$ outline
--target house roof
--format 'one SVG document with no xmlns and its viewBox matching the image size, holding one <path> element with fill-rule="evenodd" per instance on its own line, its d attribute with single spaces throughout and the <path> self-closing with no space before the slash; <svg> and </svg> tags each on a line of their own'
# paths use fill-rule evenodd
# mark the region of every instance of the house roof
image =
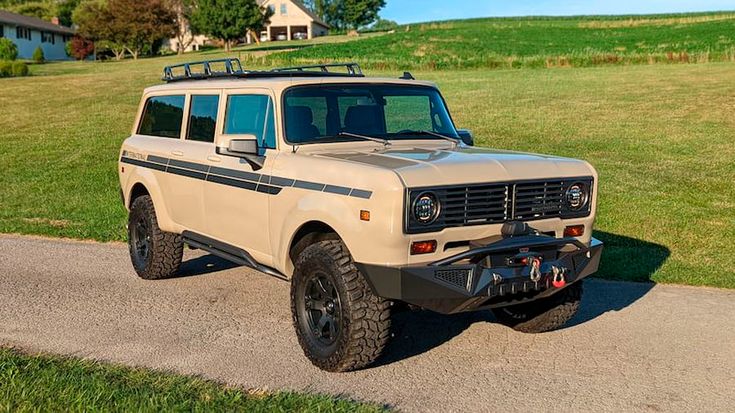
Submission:
<svg viewBox="0 0 735 413">
<path fill-rule="evenodd" d="M 332 27 L 321 19 L 305 5 L 304 5 L 302 1 L 298 0 L 290 0 L 290 2 L 297 6 L 303 11 L 316 23 L 326 28 Z M 261 6 L 268 2 L 270 0 L 257 0 Z"/>
<path fill-rule="evenodd" d="M 4 10 L 0 10 L 0 23 L 11 24 L 48 32 L 71 35 L 75 34 L 75 30 L 70 28 L 54 24 L 35 17 L 31 17 L 9 12 Z"/>
</svg>

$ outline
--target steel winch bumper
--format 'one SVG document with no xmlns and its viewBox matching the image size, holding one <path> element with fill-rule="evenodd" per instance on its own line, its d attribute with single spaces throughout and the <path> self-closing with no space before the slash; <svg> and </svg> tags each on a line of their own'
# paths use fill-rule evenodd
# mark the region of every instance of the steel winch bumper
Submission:
<svg viewBox="0 0 735 413">
<path fill-rule="evenodd" d="M 603 243 L 593 238 L 588 246 L 574 238 L 558 238 L 542 235 L 528 235 L 507 238 L 422 266 L 391 267 L 357 263 L 358 268 L 367 279 L 375 294 L 384 298 L 401 301 L 427 309 L 446 314 L 519 304 L 550 296 L 564 288 L 596 272 L 599 266 Z"/>
</svg>

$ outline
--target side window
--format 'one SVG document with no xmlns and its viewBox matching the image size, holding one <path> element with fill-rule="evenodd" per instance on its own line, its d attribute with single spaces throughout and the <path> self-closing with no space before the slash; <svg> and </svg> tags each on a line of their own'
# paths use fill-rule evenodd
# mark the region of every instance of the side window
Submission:
<svg viewBox="0 0 735 413">
<path fill-rule="evenodd" d="M 188 140 L 204 142 L 214 142 L 217 115 L 218 111 L 219 95 L 192 95 L 187 138 Z"/>
<path fill-rule="evenodd" d="M 261 147 L 266 148 L 275 149 L 276 143 L 275 134 L 274 109 L 273 102 L 269 96 L 261 95 L 232 95 L 228 97 L 225 121 L 224 133 L 230 135 L 236 135 L 251 134 L 256 137 Z"/>
<path fill-rule="evenodd" d="M 180 137 L 182 125 L 185 99 L 185 95 L 152 97 L 147 100 L 138 130 L 138 134 L 152 136 L 172 138 L 178 139 Z"/>
</svg>

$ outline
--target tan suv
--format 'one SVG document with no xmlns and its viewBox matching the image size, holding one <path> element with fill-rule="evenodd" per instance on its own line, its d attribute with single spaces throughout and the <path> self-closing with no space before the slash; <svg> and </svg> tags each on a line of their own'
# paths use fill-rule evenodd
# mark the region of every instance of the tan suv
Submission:
<svg viewBox="0 0 735 413">
<path fill-rule="evenodd" d="M 420 308 L 446 313 L 492 309 L 498 320 L 524 332 L 540 332 L 560 327 L 577 312 L 582 292 L 581 279 L 597 271 L 603 245 L 591 236 L 596 209 L 597 173 L 587 162 L 552 156 L 475 148 L 469 132 L 456 129 L 441 93 L 433 83 L 414 80 L 408 72 L 398 79 L 365 77 L 355 63 L 246 72 L 236 58 L 166 67 L 164 75 L 165 84 L 145 89 L 131 135 L 122 145 L 119 168 L 123 200 L 129 211 L 129 243 L 133 266 L 142 279 L 161 279 L 177 273 L 185 244 L 290 282 L 293 323 L 306 356 L 317 366 L 328 371 L 347 371 L 367 366 L 379 357 L 391 335 L 391 313 L 400 308 Z"/>
</svg>

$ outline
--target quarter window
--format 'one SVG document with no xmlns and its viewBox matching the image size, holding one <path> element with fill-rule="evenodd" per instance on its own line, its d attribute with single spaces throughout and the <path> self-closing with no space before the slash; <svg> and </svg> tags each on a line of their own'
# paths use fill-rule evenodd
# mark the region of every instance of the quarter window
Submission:
<svg viewBox="0 0 735 413">
<path fill-rule="evenodd" d="M 138 133 L 144 135 L 171 138 L 179 138 L 181 134 L 185 97 L 182 95 L 175 95 L 171 96 L 162 96 L 149 98 L 146 103 L 139 127 Z"/>
<path fill-rule="evenodd" d="M 191 97 L 191 106 L 189 118 L 189 129 L 187 139 L 195 141 L 206 142 L 213 142 L 215 133 L 219 100 L 219 96 L 215 95 L 195 95 Z"/>
<path fill-rule="evenodd" d="M 269 96 L 261 95 L 233 95 L 228 97 L 224 133 L 230 135 L 234 135 L 253 134 L 257 139 L 261 148 L 276 149 L 274 111 L 273 102 Z"/>
</svg>

